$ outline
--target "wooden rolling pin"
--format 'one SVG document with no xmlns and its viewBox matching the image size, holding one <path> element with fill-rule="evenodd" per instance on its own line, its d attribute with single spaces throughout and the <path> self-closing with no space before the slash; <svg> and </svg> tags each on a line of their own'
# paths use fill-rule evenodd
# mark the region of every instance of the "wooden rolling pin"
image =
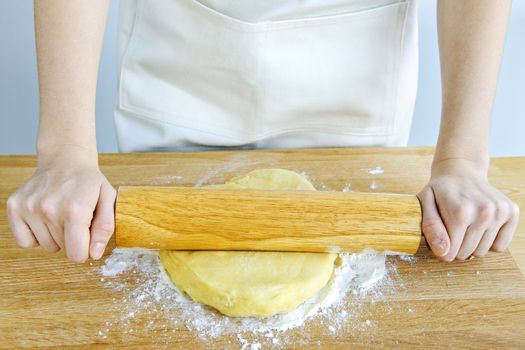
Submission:
<svg viewBox="0 0 525 350">
<path fill-rule="evenodd" d="M 319 252 L 358 252 L 366 248 L 371 248 L 377 251 L 392 251 L 413 254 L 417 251 L 421 237 L 421 211 L 418 199 L 413 195 L 340 192 L 251 190 L 175 187 L 143 187 L 125 186 L 119 188 L 116 206 L 116 244 L 120 247 L 139 247 L 181 250 L 251 250 Z"/>
</svg>

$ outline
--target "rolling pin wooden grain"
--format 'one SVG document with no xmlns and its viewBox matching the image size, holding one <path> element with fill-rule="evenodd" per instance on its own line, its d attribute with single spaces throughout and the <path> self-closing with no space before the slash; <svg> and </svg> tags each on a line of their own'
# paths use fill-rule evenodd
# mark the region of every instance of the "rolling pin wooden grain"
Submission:
<svg viewBox="0 0 525 350">
<path fill-rule="evenodd" d="M 379 252 L 390 251 L 413 254 L 417 251 L 421 237 L 421 211 L 418 199 L 414 195 L 313 191 L 290 191 L 169 187 L 121 186 L 118 191 L 116 206 L 116 244 L 120 247 L 138 247 L 179 250 L 245 250 L 268 251 L 335 252 L 357 252 L 369 247 Z"/>
</svg>

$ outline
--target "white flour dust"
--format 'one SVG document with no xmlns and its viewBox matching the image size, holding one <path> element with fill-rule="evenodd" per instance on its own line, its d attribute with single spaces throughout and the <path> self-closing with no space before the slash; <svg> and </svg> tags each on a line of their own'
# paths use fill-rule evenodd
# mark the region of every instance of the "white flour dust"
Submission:
<svg viewBox="0 0 525 350">
<path fill-rule="evenodd" d="M 375 176 L 376 175 L 380 175 L 384 173 L 384 169 L 382 167 L 378 166 L 374 167 L 376 168 L 369 169 L 367 170 L 368 174 Z M 372 191 L 376 191 L 379 187 L 379 185 L 377 181 L 376 180 L 372 180 L 369 186 L 369 189 Z"/>
<path fill-rule="evenodd" d="M 147 317 L 146 329 L 164 329 L 175 338 L 177 327 L 186 327 L 202 340 L 224 336 L 234 336 L 240 348 L 255 349 L 259 346 L 270 347 L 278 347 L 287 343 L 287 331 L 302 326 L 310 319 L 315 319 L 325 328 L 327 333 L 336 335 L 343 326 L 355 318 L 356 327 L 371 327 L 370 320 L 363 322 L 357 320 L 358 310 L 357 304 L 365 298 L 381 299 L 384 292 L 393 292 L 393 283 L 388 275 L 388 271 L 395 273 L 395 266 L 387 268 L 386 256 L 367 251 L 357 254 L 342 253 L 336 261 L 336 268 L 328 284 L 313 298 L 305 302 L 294 311 L 265 318 L 231 318 L 223 316 L 214 310 L 193 301 L 173 285 L 161 266 L 157 251 L 142 249 L 115 249 L 101 268 L 101 281 L 105 286 L 113 289 L 121 294 L 121 299 L 115 298 L 114 302 L 119 304 L 120 314 L 116 313 L 99 332 L 99 337 L 105 339 L 114 327 L 119 327 L 122 333 L 133 333 L 144 328 L 144 322 L 139 322 L 136 317 Z M 350 308 L 344 298 L 349 294 L 353 296 L 353 303 Z M 169 342 L 168 335 L 165 341 Z"/>
<path fill-rule="evenodd" d="M 175 183 L 184 179 L 184 177 L 179 175 L 166 175 L 164 176 L 157 176 L 153 178 L 152 177 L 151 184 L 154 185 L 165 185 Z"/>
<path fill-rule="evenodd" d="M 379 175 L 384 173 L 384 169 L 382 169 L 382 168 L 378 166 L 374 168 L 368 170 L 368 173 L 372 175 Z"/>
</svg>

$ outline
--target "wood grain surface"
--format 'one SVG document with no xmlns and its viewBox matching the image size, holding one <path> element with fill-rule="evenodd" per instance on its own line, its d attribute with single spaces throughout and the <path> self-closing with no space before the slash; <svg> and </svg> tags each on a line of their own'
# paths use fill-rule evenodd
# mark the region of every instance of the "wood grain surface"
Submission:
<svg viewBox="0 0 525 350">
<path fill-rule="evenodd" d="M 525 228 L 522 220 L 510 251 L 464 262 L 442 263 L 432 257 L 423 242 L 415 261 L 405 261 L 395 257 L 389 257 L 390 282 L 380 295 L 363 297 L 351 295 L 347 298 L 349 318 L 342 331 L 331 335 L 327 324 L 315 319 L 308 321 L 302 328 L 287 332 L 283 348 L 487 348 L 506 348 L 523 349 L 525 345 L 525 279 L 514 261 L 525 267 Z M 24 250 L 17 248 L 9 233 L 5 215 L 5 200 L 34 170 L 35 158 L 26 156 L 1 156 L 0 161 L 0 316 L 0 348 L 67 348 L 90 349 L 103 347 L 116 348 L 231 349 L 241 348 L 235 335 L 203 340 L 180 324 L 174 325 L 169 321 L 177 317 L 177 309 L 166 315 L 153 303 L 146 305 L 129 319 L 129 291 L 142 282 L 131 273 L 114 279 L 128 283 L 129 287 L 118 291 L 100 273 L 101 261 L 77 265 L 67 262 L 62 253 L 51 255 L 38 249 Z M 340 191 L 344 188 L 365 192 L 370 191 L 415 194 L 428 179 L 432 150 L 428 148 L 402 149 L 345 149 L 184 153 L 154 153 L 101 155 L 100 160 L 103 171 L 114 185 L 143 185 L 190 186 L 221 183 L 234 176 L 262 167 L 278 167 L 306 173 L 318 189 Z M 525 208 L 525 158 L 520 158 L 493 159 L 490 172 L 491 182 Z M 383 174 L 370 174 L 369 170 L 379 166 L 385 170 Z"/>
<path fill-rule="evenodd" d="M 421 207 L 415 195 L 353 192 L 317 191 L 277 191 L 182 187 L 122 186 L 118 191 L 116 206 L 116 226 L 115 237 L 117 246 L 183 250 L 244 250 L 318 252 L 359 252 L 368 247 L 381 253 L 385 251 L 415 254 L 419 246 L 421 237 Z"/>
</svg>

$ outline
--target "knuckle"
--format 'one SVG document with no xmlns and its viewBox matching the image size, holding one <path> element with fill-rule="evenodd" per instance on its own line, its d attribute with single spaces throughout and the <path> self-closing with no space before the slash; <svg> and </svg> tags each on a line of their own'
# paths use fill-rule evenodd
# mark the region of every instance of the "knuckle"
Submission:
<svg viewBox="0 0 525 350">
<path fill-rule="evenodd" d="M 30 213 L 34 213 L 36 211 L 37 207 L 37 198 L 34 196 L 29 196 L 24 200 L 23 204 L 26 211 Z"/>
<path fill-rule="evenodd" d="M 461 204 L 455 209 L 454 214 L 455 222 L 459 224 L 465 225 L 468 224 L 471 218 L 472 214 L 472 205 L 469 203 L 465 203 Z"/>
<path fill-rule="evenodd" d="M 56 211 L 56 206 L 51 200 L 47 199 L 42 199 L 39 203 L 39 207 L 40 211 L 45 218 L 50 219 L 54 218 L 56 215 L 57 209 Z"/>
<path fill-rule="evenodd" d="M 68 220 L 73 221 L 78 219 L 82 214 L 84 209 L 82 205 L 77 201 L 72 200 L 74 201 L 67 201 L 65 204 L 64 210 L 64 215 L 67 221 Z"/>
<path fill-rule="evenodd" d="M 495 214 L 496 220 L 500 221 L 506 221 L 510 218 L 512 211 L 512 205 L 509 201 L 503 200 L 499 201 L 496 205 L 496 212 Z"/>
<path fill-rule="evenodd" d="M 512 203 L 512 211 L 513 215 L 516 215 L 514 216 L 519 217 L 520 213 L 520 208 L 516 203 Z"/>
<path fill-rule="evenodd" d="M 13 194 L 7 199 L 6 206 L 8 213 L 14 213 L 17 209 L 19 205 L 17 196 Z"/>
<path fill-rule="evenodd" d="M 494 203 L 489 201 L 485 201 L 479 205 L 478 212 L 478 217 L 481 222 L 486 223 L 487 223 L 493 220 L 497 212 L 497 207 Z"/>
</svg>

